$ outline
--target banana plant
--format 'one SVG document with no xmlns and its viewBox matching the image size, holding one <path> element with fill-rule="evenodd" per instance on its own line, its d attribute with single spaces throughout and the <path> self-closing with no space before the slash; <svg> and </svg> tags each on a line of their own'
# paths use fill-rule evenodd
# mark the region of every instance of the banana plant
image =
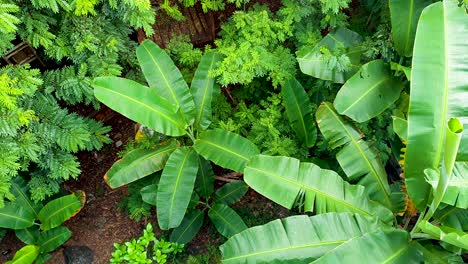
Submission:
<svg viewBox="0 0 468 264">
<path fill-rule="evenodd" d="M 66 227 L 61 226 L 61 224 L 78 213 L 85 204 L 85 196 L 84 192 L 80 191 L 53 200 L 44 205 L 33 203 L 28 195 L 29 191 L 26 182 L 19 176 L 13 179 L 12 184 L 11 191 L 16 200 L 7 202 L 4 207 L 0 209 L 0 227 L 14 230 L 17 238 L 28 245 L 17 252 L 12 260 L 6 263 L 16 264 L 39 263 L 45 263 L 51 256 L 47 254 L 53 251 L 68 240 L 71 236 L 71 231 Z"/>
<path fill-rule="evenodd" d="M 375 192 L 376 180 L 385 186 L 387 179 L 379 180 L 367 172 L 376 163 L 368 162 L 366 167 L 354 159 L 359 156 L 372 157 L 359 132 L 329 103 L 323 103 L 316 112 L 317 123 L 323 135 L 334 146 L 342 146 L 341 165 L 357 168 L 365 176 L 351 179 L 364 186 L 344 184 L 340 177 L 311 163 L 303 163 L 287 157 L 267 157 L 259 155 L 253 157 L 244 170 L 246 182 L 254 189 L 287 208 L 300 200 L 306 208 L 313 209 L 317 216 L 296 216 L 274 221 L 265 225 L 248 229 L 230 238 L 221 248 L 224 263 L 342 263 L 350 261 L 372 263 L 463 263 L 462 254 L 468 251 L 467 200 L 467 190 L 468 164 L 464 159 L 466 127 L 467 63 L 468 45 L 463 41 L 468 35 L 468 17 L 454 0 L 445 0 L 428 6 L 421 12 L 415 39 L 408 121 L 402 119 L 397 121 L 398 134 L 409 141 L 407 147 L 419 150 L 411 160 L 407 149 L 404 174 L 408 188 L 408 206 L 415 202 L 420 210 L 419 216 L 414 226 L 408 227 L 408 222 L 399 223 L 397 218 L 390 222 L 381 211 L 366 209 L 375 199 L 382 207 L 392 208 L 383 202 L 381 191 Z M 366 201 L 357 206 L 350 202 L 356 194 Z M 421 167 L 418 174 L 409 175 L 407 168 Z M 430 150 L 434 139 L 438 145 L 440 152 Z M 336 198 L 337 186 L 341 186 L 341 200 Z M 436 81 L 440 79 L 447 82 L 430 84 L 432 75 Z M 432 122 L 430 126 L 416 127 L 425 122 Z M 428 39 L 434 40 L 434 31 L 438 38 L 429 45 Z M 364 109 L 363 102 L 358 102 L 355 106 Z M 437 161 L 422 165 L 425 160 Z M 432 89 L 433 94 L 428 94 L 428 86 Z M 409 1 L 411 6 L 419 1 Z M 412 137 L 420 140 L 417 145 Z M 364 191 L 357 193 L 360 186 Z M 434 109 L 442 105 L 442 109 Z"/>
<path fill-rule="evenodd" d="M 220 55 L 212 51 L 206 52 L 199 63 L 190 88 L 169 56 L 154 42 L 146 40 L 137 48 L 137 58 L 147 82 L 146 86 L 128 79 L 113 77 L 101 77 L 94 79 L 93 84 L 95 97 L 114 110 L 135 121 L 169 138 L 148 149 L 137 149 L 130 152 L 112 166 L 103 178 L 111 188 L 116 188 L 161 171 L 159 182 L 143 188 L 142 193 L 144 199 L 157 206 L 157 212 L 159 227 L 164 230 L 180 227 L 173 232 L 178 233 L 185 227 L 201 223 L 201 211 L 193 210 L 186 215 L 192 197 L 200 196 L 207 201 L 213 192 L 214 176 L 209 160 L 222 167 L 240 172 L 252 156 L 259 153 L 258 148 L 245 138 L 230 132 L 218 129 L 208 130 L 212 116 L 211 107 L 214 95 L 219 94 L 219 88 L 210 74 L 220 59 Z M 204 204 L 209 211 L 208 215 L 220 232 L 226 237 L 246 228 L 239 216 L 224 203 Z M 182 233 L 176 241 L 189 241 L 187 233 Z"/>
<path fill-rule="evenodd" d="M 248 228 L 241 217 L 229 206 L 240 200 L 245 194 L 249 187 L 242 181 L 234 181 L 226 184 L 215 192 L 211 189 L 212 193 L 208 193 L 211 199 L 205 199 L 206 202 L 201 201 L 198 196 L 193 197 L 189 206 L 189 211 L 185 216 L 180 226 L 174 229 L 171 234 L 170 241 L 185 244 L 191 241 L 198 232 L 202 225 L 207 211 L 208 217 L 219 233 L 225 237 L 228 238 Z"/>
</svg>

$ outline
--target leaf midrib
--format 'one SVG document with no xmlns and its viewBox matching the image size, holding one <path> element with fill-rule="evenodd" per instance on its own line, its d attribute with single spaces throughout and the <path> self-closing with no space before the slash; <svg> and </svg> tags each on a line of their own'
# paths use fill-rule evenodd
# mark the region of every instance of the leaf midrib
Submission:
<svg viewBox="0 0 468 264">
<path fill-rule="evenodd" d="M 289 88 L 290 91 L 294 101 L 294 105 L 296 106 L 298 113 L 299 111 L 299 116 L 296 120 L 296 121 L 299 120 L 301 127 L 301 128 L 303 131 L 305 139 L 307 146 L 309 143 L 309 135 L 307 132 L 306 126 L 304 120 L 305 115 L 304 114 L 300 106 L 298 97 L 296 97 L 294 90 L 291 85 Z"/>
<path fill-rule="evenodd" d="M 115 91 L 102 86 L 96 85 L 94 86 L 97 87 L 98 87 L 109 92 L 116 94 L 120 96 L 136 103 L 136 104 L 148 109 L 153 112 L 163 117 L 170 122 L 180 129 L 183 130 L 185 129 L 176 121 L 171 118 L 164 113 L 146 104 L 142 103 L 141 102 L 130 97 L 121 93 Z"/>
<path fill-rule="evenodd" d="M 184 169 L 191 152 L 190 148 L 185 155 L 182 163 L 179 169 L 176 180 L 176 183 L 174 187 L 174 191 L 172 192 L 171 203 L 169 209 L 169 214 L 168 218 L 169 222 L 168 225 L 170 225 L 172 219 L 173 211 L 173 206 L 177 192 L 180 182 L 182 174 L 182 172 Z"/>
<path fill-rule="evenodd" d="M 202 127 L 201 126 L 201 121 L 202 115 L 205 109 L 204 108 L 207 92 L 208 85 L 209 86 L 212 79 L 210 77 L 209 80 L 204 80 L 205 82 L 205 84 L 203 96 L 201 104 L 197 118 L 198 122 L 198 126 Z M 215 55 L 213 55 L 212 58 L 210 65 L 207 71 L 208 74 L 213 67 L 213 66 L 215 59 Z"/>
<path fill-rule="evenodd" d="M 372 165 L 364 151 L 360 148 L 358 141 L 356 141 L 354 137 L 349 132 L 344 123 L 342 123 L 340 119 L 332 109 L 326 104 L 324 104 L 327 108 L 332 114 L 348 136 L 355 147 L 356 147 L 368 166 L 368 167 L 372 173 L 371 174 L 376 178 L 381 190 L 383 190 L 385 195 L 384 194 L 385 199 L 390 207 L 392 206 L 391 200 L 389 196 L 390 195 L 387 191 L 377 172 Z"/>
<path fill-rule="evenodd" d="M 322 196 L 326 197 L 331 200 L 335 201 L 336 203 L 341 204 L 348 208 L 351 208 L 353 212 L 354 211 L 368 216 L 374 216 L 374 215 L 370 213 L 343 200 L 341 200 L 335 197 L 321 191 L 317 189 L 315 189 L 307 185 L 302 184 L 284 177 L 262 170 L 252 167 L 247 166 L 246 169 L 248 168 L 254 170 L 263 174 L 273 176 L 271 177 L 277 178 L 284 181 L 294 185 L 300 188 L 301 189 L 308 190 Z"/>
<path fill-rule="evenodd" d="M 246 161 L 248 161 L 250 160 L 246 157 L 236 152 L 232 151 L 217 144 L 211 142 L 207 140 L 202 139 L 198 139 L 199 142 L 204 142 L 204 143 L 218 148 L 222 150 L 232 154 L 240 158 L 241 158 Z"/>
<path fill-rule="evenodd" d="M 350 240 L 337 240 L 335 241 L 331 241 L 314 243 L 310 243 L 302 245 L 296 246 L 283 247 L 281 248 L 271 250 L 267 250 L 248 254 L 240 256 L 232 257 L 233 258 L 224 259 L 223 262 L 231 261 L 242 258 L 247 258 L 255 256 L 268 254 L 272 253 L 276 253 L 282 251 L 300 249 L 302 248 L 326 246 L 338 244 L 342 244 Z"/>
<path fill-rule="evenodd" d="M 78 209 L 73 211 L 75 212 L 81 209 L 82 208 L 82 204 L 80 200 L 73 202 L 64 207 L 62 207 L 54 212 L 50 214 L 45 218 L 44 217 L 44 221 L 41 220 L 42 224 L 41 225 L 48 222 L 49 228 L 51 224 L 50 222 L 50 219 L 54 216 L 63 211 L 77 204 L 78 203 L 80 205 Z M 76 199 L 76 196 L 75 197 Z"/>
<path fill-rule="evenodd" d="M 387 77 L 373 85 L 356 100 L 344 110 L 343 109 L 342 114 L 344 114 L 365 98 L 367 95 L 375 89 L 377 88 L 383 83 L 389 80 L 390 78 L 390 76 L 387 76 Z"/>
<path fill-rule="evenodd" d="M 27 197 L 20 187 L 15 183 L 17 182 L 12 182 L 12 184 L 13 188 L 17 190 L 17 191 L 20 195 L 26 202 L 28 206 L 29 207 L 30 207 L 36 218 L 38 214 L 38 213 L 32 205 L 30 200 L 29 197 Z"/>
</svg>

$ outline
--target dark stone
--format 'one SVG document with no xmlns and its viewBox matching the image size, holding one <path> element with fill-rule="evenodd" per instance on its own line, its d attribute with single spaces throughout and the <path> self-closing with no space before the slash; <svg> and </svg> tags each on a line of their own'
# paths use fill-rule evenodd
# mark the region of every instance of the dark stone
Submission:
<svg viewBox="0 0 468 264">
<path fill-rule="evenodd" d="M 86 246 L 69 246 L 64 249 L 63 253 L 65 261 L 65 264 L 91 264 L 93 263 L 94 253 L 91 249 Z"/>
</svg>

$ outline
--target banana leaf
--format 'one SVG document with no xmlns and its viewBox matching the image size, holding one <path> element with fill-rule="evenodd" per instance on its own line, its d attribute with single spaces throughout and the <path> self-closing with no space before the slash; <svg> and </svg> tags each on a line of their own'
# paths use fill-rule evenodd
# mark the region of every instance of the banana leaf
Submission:
<svg viewBox="0 0 468 264">
<path fill-rule="evenodd" d="M 207 129 L 211 122 L 212 114 L 213 89 L 219 89 L 215 82 L 215 79 L 210 77 L 210 72 L 215 68 L 216 64 L 220 61 L 222 57 L 220 54 L 212 51 L 206 53 L 202 58 L 195 73 L 192 81 L 190 90 L 194 101 L 196 110 L 195 117 L 195 121 L 194 126 L 199 130 L 203 130 Z"/>
<path fill-rule="evenodd" d="M 468 162 L 456 162 L 454 168 L 453 172 L 451 176 L 447 181 L 447 188 L 443 195 L 443 198 L 441 198 L 441 202 L 458 207 L 458 208 L 467 209 L 468 207 Z M 435 190 L 439 181 L 439 173 L 431 173 L 427 174 L 427 181 Z"/>
<path fill-rule="evenodd" d="M 149 88 L 131 80 L 115 77 L 99 77 L 94 79 L 93 84 L 95 97 L 107 106 L 132 120 L 142 124 L 160 133 L 172 136 L 181 136 L 186 134 L 185 128 L 188 126 L 176 106 L 172 104 L 164 98 L 160 96 L 153 90 Z"/>
<path fill-rule="evenodd" d="M 105 175 L 104 178 L 107 184 L 112 188 L 117 188 L 126 184 L 130 183 L 147 176 L 155 172 L 163 169 L 166 162 L 171 153 L 179 147 L 177 140 L 170 140 L 157 145 L 151 149 L 136 149 L 129 152 L 121 159 L 114 163 Z"/>
<path fill-rule="evenodd" d="M 39 212 L 43 205 L 39 204 L 33 203 L 29 197 L 28 192 L 29 194 L 29 188 L 24 180 L 19 175 L 12 180 L 11 185 L 11 191 L 12 193 L 15 197 L 14 203 L 19 206 L 23 207 L 25 209 L 30 210 L 31 213 L 33 213 L 34 217 L 38 217 L 37 216 Z"/>
<path fill-rule="evenodd" d="M 4 264 L 32 264 L 39 254 L 40 253 L 39 248 L 38 246 L 34 245 L 26 245 L 16 252 L 12 260 L 8 261 Z"/>
<path fill-rule="evenodd" d="M 422 262 L 423 258 L 422 254 L 418 249 L 415 242 L 410 242 L 410 237 L 407 231 L 393 229 L 395 230 L 381 230 L 371 233 L 364 234 L 363 236 L 357 237 L 343 244 L 328 252 L 323 256 L 312 263 L 316 264 L 323 263 L 365 263 L 393 263 L 418 264 Z"/>
<path fill-rule="evenodd" d="M 362 39 L 360 35 L 346 28 L 339 28 L 332 31 L 326 36 L 313 48 L 308 50 L 304 49 L 297 53 L 297 58 L 301 71 L 306 74 L 320 79 L 332 81 L 336 83 L 343 83 L 359 70 L 362 50 L 360 46 Z M 349 68 L 345 71 L 336 68 L 331 65 L 329 56 L 322 53 L 322 49 L 327 49 L 330 53 L 338 52 L 341 56 L 341 53 L 349 59 Z"/>
<path fill-rule="evenodd" d="M 199 166 L 195 187 L 197 191 L 202 197 L 207 198 L 213 193 L 214 189 L 214 184 L 215 176 L 212 168 L 210 162 L 206 160 L 201 156 L 199 154 L 198 158 Z"/>
<path fill-rule="evenodd" d="M 327 140 L 330 147 L 334 149 L 342 147 L 340 151 L 335 155 L 340 165 L 350 180 L 359 180 L 358 184 L 363 185 L 366 189 L 371 199 L 381 203 L 389 208 L 393 208 L 391 197 L 391 191 L 387 179 L 387 175 L 384 167 L 380 160 L 376 150 L 368 143 L 362 139 L 363 135 L 349 122 L 342 117 L 338 115 L 330 103 L 324 102 L 319 107 L 316 113 L 317 123 L 322 134 Z"/>
<path fill-rule="evenodd" d="M 436 239 L 437 239 L 463 249 L 468 250 L 468 234 L 460 230 L 454 228 L 443 226 L 440 227 L 433 225 L 427 221 L 421 221 L 418 226 L 424 233 L 428 234 Z"/>
<path fill-rule="evenodd" d="M 358 122 L 364 122 L 379 115 L 391 105 L 399 98 L 400 94 L 404 87 L 402 82 L 392 74 L 389 65 L 380 60 L 374 60 L 362 66 L 360 70 L 349 79 L 346 82 L 341 88 L 337 94 L 334 102 L 334 106 L 338 113 L 345 115 Z"/>
<path fill-rule="evenodd" d="M 457 6 L 457 1 L 451 0 L 447 0 L 432 4 L 424 9 L 419 20 L 414 47 L 410 101 L 408 116 L 408 141 L 405 159 L 405 178 L 408 192 L 418 209 L 423 210 L 429 197 L 430 185 L 425 182 L 423 171 L 427 168 L 438 169 L 443 159 L 445 142 L 446 124 L 450 118 L 458 118 L 462 123 L 464 128 L 468 129 L 468 100 L 467 96 L 468 88 L 468 33 L 468 17 L 463 9 Z M 457 156 L 457 161 L 468 161 L 468 133 L 463 133 Z"/>
<path fill-rule="evenodd" d="M 246 164 L 250 159 L 253 156 L 260 152 L 256 146 L 251 142 L 249 140 L 234 133 L 219 129 L 203 131 L 194 143 L 194 147 L 197 152 L 206 159 L 211 161 L 220 166 L 226 168 L 239 172 L 242 172 Z"/>
<path fill-rule="evenodd" d="M 392 35 L 395 48 L 401 56 L 411 57 L 412 55 L 414 40 L 417 26 L 419 18 L 423 9 L 432 2 L 429 0 L 389 0 L 392 29 Z"/>
<path fill-rule="evenodd" d="M 232 209 L 228 206 L 224 204 L 218 203 L 214 203 L 211 207 L 208 213 L 208 215 L 213 224 L 220 234 L 227 238 L 228 238 L 247 229 L 247 227 L 241 217 Z"/>
<path fill-rule="evenodd" d="M 419 242 L 417 245 L 419 250 L 422 252 L 424 259 L 424 263 L 427 264 L 448 264 L 446 263 L 455 264 L 460 264 L 464 263 L 464 262 L 460 255 L 455 254 L 444 249 L 438 246 L 434 245 L 430 243 L 424 245 L 420 245 Z"/>
<path fill-rule="evenodd" d="M 35 244 L 40 234 L 39 229 L 36 225 L 31 226 L 31 227 L 23 229 L 15 230 L 15 234 L 19 240 L 26 244 Z"/>
<path fill-rule="evenodd" d="M 191 147 L 183 147 L 174 151 L 169 158 L 162 173 L 158 188 L 157 197 L 157 210 L 158 222 L 161 229 L 165 230 L 179 226 L 184 217 L 187 208 L 191 198 L 198 169 L 198 159 L 197 154 Z"/>
<path fill-rule="evenodd" d="M 435 213 L 433 217 L 439 222 L 441 223 L 441 225 L 450 227 L 464 231 L 468 231 L 468 210 L 466 209 L 461 209 L 456 207 L 450 206 L 446 206 L 443 208 L 439 208 L 439 210 Z"/>
<path fill-rule="evenodd" d="M 191 241 L 195 236 L 197 234 L 203 223 L 204 217 L 204 213 L 201 211 L 196 209 L 185 215 L 184 219 L 178 227 L 173 230 L 170 237 L 170 241 L 182 244 L 185 244 Z"/>
<path fill-rule="evenodd" d="M 137 49 L 137 57 L 143 73 L 150 87 L 160 96 L 164 98 L 181 110 L 182 117 L 189 125 L 193 124 L 195 115 L 195 105 L 192 97 L 190 93 L 189 88 L 182 75 L 166 52 L 153 42 L 149 40 L 144 40 Z"/>
<path fill-rule="evenodd" d="M 283 85 L 282 90 L 286 112 L 291 125 L 300 140 L 309 148 L 314 147 L 317 135 L 317 131 L 313 114 L 312 105 L 307 94 L 301 84 L 295 79 L 290 79 Z"/>
<path fill-rule="evenodd" d="M 72 194 L 61 197 L 51 201 L 44 206 L 38 214 L 38 218 L 41 223 L 40 228 L 45 231 L 59 226 L 65 221 L 77 214 L 81 210 L 85 204 L 85 192 L 79 191 Z"/>
<path fill-rule="evenodd" d="M 379 229 L 381 227 L 378 221 L 373 218 L 367 218 L 357 214 L 353 215 L 348 213 L 329 213 L 310 217 L 303 215 L 293 216 L 283 219 L 278 219 L 264 225 L 253 227 L 246 230 L 232 237 L 220 247 L 223 257 L 223 264 L 264 263 L 308 263 L 313 260 L 318 258 L 330 250 L 354 238 Z"/>
<path fill-rule="evenodd" d="M 226 184 L 217 190 L 214 196 L 214 202 L 221 203 L 223 203 L 227 205 L 231 205 L 236 202 L 240 200 L 245 194 L 248 190 L 248 186 L 244 181 L 238 180 L 240 181 L 234 181 Z"/>
<path fill-rule="evenodd" d="M 12 202 L 5 202 L 4 208 L 0 208 L 0 228 L 18 229 L 22 229 L 30 227 L 34 224 L 35 216 L 33 212 L 29 208 L 18 205 Z"/>
<path fill-rule="evenodd" d="M 380 218 L 384 222 L 388 222 L 392 220 L 393 216 L 390 210 L 379 204 L 368 199 L 364 187 L 357 185 L 351 185 L 346 182 L 337 174 L 333 171 L 320 169 L 317 165 L 310 163 L 301 163 L 296 159 L 288 157 L 277 157 L 258 155 L 253 157 L 244 170 L 244 179 L 247 184 L 256 191 L 273 201 L 289 209 L 293 206 L 298 199 L 300 195 L 305 195 L 305 203 L 304 207 L 305 211 L 315 211 L 316 213 L 337 212 L 346 212 L 359 213 L 365 216 L 371 217 L 375 216 Z"/>
<path fill-rule="evenodd" d="M 63 244 L 70 238 L 72 234 L 70 230 L 68 228 L 61 226 L 41 233 L 39 237 L 37 242 L 40 247 L 40 252 L 42 253 L 46 253 L 50 252 L 54 250 Z"/>
</svg>

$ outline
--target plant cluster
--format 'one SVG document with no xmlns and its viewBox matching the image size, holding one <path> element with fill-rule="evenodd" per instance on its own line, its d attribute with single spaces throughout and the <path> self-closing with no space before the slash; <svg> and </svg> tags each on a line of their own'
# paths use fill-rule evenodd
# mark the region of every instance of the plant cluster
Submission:
<svg viewBox="0 0 468 264">
<path fill-rule="evenodd" d="M 61 226 L 63 222 L 77 214 L 85 204 L 85 193 L 80 191 L 54 199 L 45 204 L 33 202 L 28 193 L 29 188 L 23 178 L 17 177 L 12 180 L 12 193 L 16 199 L 6 202 L 4 207 L 0 209 L 0 227 L 14 230 L 16 237 L 27 245 L 25 246 L 16 253 L 12 260 L 6 263 L 13 264 L 36 263 L 38 264 L 45 263 L 52 257 L 48 253 L 53 251 L 68 240 L 72 236 L 71 232 L 67 227 Z"/>
<path fill-rule="evenodd" d="M 173 141 L 164 141 L 153 149 L 138 153 L 161 161 L 161 152 L 172 152 L 167 161 L 148 170 L 143 177 L 162 169 L 160 182 L 141 189 L 143 200 L 155 201 L 161 229 L 174 228 L 173 235 L 181 229 L 196 233 L 200 224 L 201 208 L 206 207 L 210 218 L 216 214 L 227 220 L 224 229 L 234 225 L 228 221 L 239 217 L 234 211 L 223 213 L 217 207 L 216 192 L 212 204 L 210 199 L 201 202 L 190 192 L 181 197 L 177 189 L 193 190 L 202 197 L 208 185 L 212 188 L 212 176 L 207 180 L 203 164 L 191 172 L 185 164 L 196 163 L 192 150 L 206 160 L 225 168 L 243 173 L 245 183 L 259 193 L 288 209 L 296 207 L 316 215 L 294 216 L 245 230 L 245 226 L 225 234 L 213 220 L 217 230 L 230 239 L 221 247 L 224 263 L 340 263 L 350 259 L 374 263 L 395 262 L 462 263 L 461 255 L 468 249 L 465 219 L 468 205 L 464 182 L 468 174 L 467 158 L 466 113 L 466 91 L 465 73 L 467 46 L 462 36 L 467 36 L 466 25 L 468 17 L 456 0 L 432 1 L 405 1 L 389 0 L 389 4 L 369 9 L 369 5 L 364 6 L 366 11 L 388 13 L 382 16 L 385 25 L 363 35 L 339 23 L 329 23 L 321 40 L 311 36 L 311 44 L 299 43 L 297 20 L 308 19 L 316 10 L 309 10 L 293 15 L 291 3 L 275 14 L 261 8 L 236 13 L 224 27 L 216 49 L 222 56 L 205 68 L 203 57 L 197 71 L 208 68 L 206 77 L 217 77 L 222 86 L 232 83 L 249 84 L 262 77 L 281 90 L 263 93 L 264 103 L 231 100 L 236 107 L 235 113 L 228 113 L 229 103 L 220 99 L 214 125 L 223 129 L 209 129 L 210 121 L 200 131 L 196 117 L 192 124 L 192 111 L 205 112 L 197 102 L 198 87 L 187 92 L 180 83 L 181 77 L 170 63 L 161 59 L 161 52 L 153 47 L 154 55 L 140 52 L 139 59 L 150 87 L 138 87 L 124 79 L 100 78 L 94 80 L 95 93 L 99 100 L 120 112 L 160 133 L 175 136 L 188 135 L 179 144 L 193 143 L 193 147 L 179 146 Z M 285 119 L 289 122 L 290 132 L 312 156 L 293 157 L 279 153 L 269 153 L 271 146 L 261 150 L 249 140 L 249 136 L 273 133 L 278 137 Z M 291 40 L 298 51 L 295 58 L 302 73 L 314 78 L 312 82 L 288 69 L 290 75 L 275 80 L 272 69 L 261 69 L 275 48 L 284 48 Z M 123 160 L 115 164 L 105 177 L 111 186 L 117 187 L 139 178 L 128 172 L 136 159 L 136 153 L 128 153 Z M 321 3 L 321 12 L 339 13 L 350 1 L 297 1 L 303 6 L 317 7 Z M 174 76 L 160 72 L 158 80 L 144 69 L 153 68 L 144 56 L 156 57 L 171 69 Z M 402 176 L 387 172 L 388 161 L 401 155 Z M 150 120 L 129 98 L 141 102 L 154 113 Z M 211 82 L 204 94 L 212 102 L 219 92 Z M 262 118 L 281 117 L 281 121 L 268 120 L 259 131 L 246 129 L 262 123 Z M 191 176 L 189 183 L 174 173 L 174 169 Z M 144 98 L 150 95 L 162 102 L 156 107 Z M 243 55 L 235 57 L 234 52 L 242 45 L 248 46 Z M 380 35 L 379 43 L 371 43 L 366 37 Z M 252 92 L 252 87 L 244 86 L 252 98 L 262 92 Z M 180 210 L 172 210 L 170 205 L 184 202 Z M 116 83 L 128 85 L 126 90 L 114 87 Z M 162 94 L 166 101 L 156 97 L 152 89 Z M 171 103 L 176 106 L 172 111 L 162 107 Z M 149 51 L 151 45 L 147 41 L 140 46 Z M 188 94 L 192 94 L 195 106 L 193 111 Z M 170 87 L 171 93 L 164 94 L 162 87 Z M 171 120 L 186 120 L 184 124 L 171 123 Z M 326 165 L 331 158 L 338 167 Z M 307 91 L 303 84 L 315 84 Z M 281 66 L 288 65 L 288 60 L 281 60 Z M 236 48 L 226 53 L 229 44 Z M 231 130 L 246 136 L 242 137 L 226 130 Z M 256 47 L 264 50 L 255 55 Z M 116 94 L 123 98 L 115 103 Z M 392 44 L 383 44 L 388 39 L 392 39 Z"/>
<path fill-rule="evenodd" d="M 151 223 L 149 223 L 143 231 L 142 235 L 136 239 L 126 242 L 122 244 L 114 243 L 114 249 L 110 263 L 116 263 L 120 264 L 127 263 L 156 263 L 163 264 L 170 260 L 172 264 L 175 257 L 179 254 L 183 252 L 185 246 L 180 244 L 157 239 L 153 230 Z"/>
</svg>

